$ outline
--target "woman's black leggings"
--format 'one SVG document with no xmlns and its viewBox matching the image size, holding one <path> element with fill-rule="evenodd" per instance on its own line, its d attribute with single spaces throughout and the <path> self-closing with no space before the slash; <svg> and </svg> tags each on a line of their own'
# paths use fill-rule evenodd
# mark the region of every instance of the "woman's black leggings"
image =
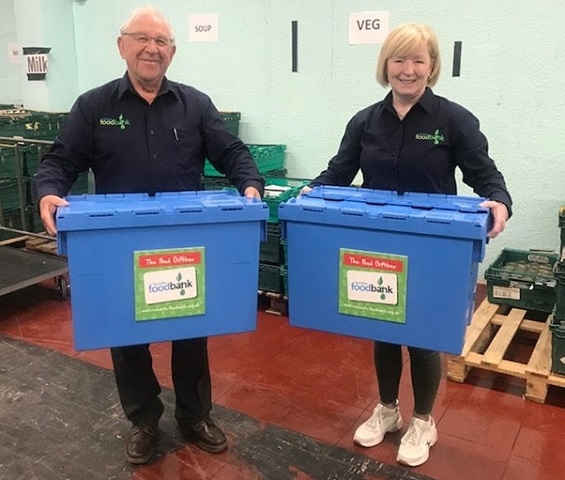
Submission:
<svg viewBox="0 0 565 480">
<path fill-rule="evenodd" d="M 432 412 L 441 379 L 442 371 L 440 352 L 407 346 L 410 357 L 411 376 L 415 403 L 414 412 L 421 415 L 426 415 Z M 402 372 L 403 362 L 401 346 L 399 345 L 374 341 L 374 358 L 381 401 L 386 404 L 393 403 L 398 399 L 400 378 Z"/>
</svg>

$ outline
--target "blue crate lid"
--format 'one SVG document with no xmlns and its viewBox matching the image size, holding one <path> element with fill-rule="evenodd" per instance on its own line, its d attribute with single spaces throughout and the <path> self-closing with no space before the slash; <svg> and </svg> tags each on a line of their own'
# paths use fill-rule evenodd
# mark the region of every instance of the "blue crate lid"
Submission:
<svg viewBox="0 0 565 480">
<path fill-rule="evenodd" d="M 282 222 L 289 221 L 342 226 L 420 234 L 438 235 L 448 237 L 476 239 L 485 242 L 489 227 L 489 209 L 479 206 L 486 198 L 451 195 L 418 193 L 410 192 L 399 194 L 393 191 L 375 190 L 351 187 L 318 186 L 311 191 L 296 198 L 292 198 L 279 205 L 279 218 Z"/>
<path fill-rule="evenodd" d="M 56 224 L 58 232 L 160 226 L 251 221 L 266 221 L 269 215 L 269 209 L 267 204 L 257 199 L 247 199 L 235 191 L 212 190 L 194 191 L 157 193 L 154 197 L 144 193 L 134 194 L 85 194 L 65 197 L 70 205 L 57 208 Z"/>
</svg>

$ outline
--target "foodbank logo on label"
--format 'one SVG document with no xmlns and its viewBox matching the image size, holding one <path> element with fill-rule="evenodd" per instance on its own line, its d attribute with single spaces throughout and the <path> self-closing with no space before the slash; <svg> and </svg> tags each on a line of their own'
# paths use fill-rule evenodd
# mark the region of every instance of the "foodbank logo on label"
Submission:
<svg viewBox="0 0 565 480">
<path fill-rule="evenodd" d="M 371 272 L 351 270 L 347 272 L 347 296 L 349 300 L 384 304 L 391 305 L 397 305 L 398 301 L 397 275 L 393 274 L 380 272 Z"/>
<path fill-rule="evenodd" d="M 197 297 L 198 291 L 196 281 L 196 271 L 195 267 L 186 267 L 188 268 L 161 270 L 146 273 L 143 277 L 145 296 L 145 304 L 151 304 L 189 299 Z"/>
</svg>

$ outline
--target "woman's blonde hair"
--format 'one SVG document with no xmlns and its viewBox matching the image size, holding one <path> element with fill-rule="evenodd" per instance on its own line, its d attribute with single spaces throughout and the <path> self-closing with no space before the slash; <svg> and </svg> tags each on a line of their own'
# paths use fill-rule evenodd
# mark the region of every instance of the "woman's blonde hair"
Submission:
<svg viewBox="0 0 565 480">
<path fill-rule="evenodd" d="M 414 23 L 405 23 L 397 27 L 390 32 L 382 46 L 377 63 L 377 71 L 376 76 L 378 83 L 384 87 L 389 86 L 387 67 L 387 61 L 391 58 L 398 55 L 406 55 L 412 51 L 423 41 L 427 46 L 432 62 L 432 68 L 428 83 L 431 86 L 435 85 L 439 77 L 441 66 L 441 62 L 438 41 L 435 33 L 431 28 L 426 25 Z"/>
</svg>

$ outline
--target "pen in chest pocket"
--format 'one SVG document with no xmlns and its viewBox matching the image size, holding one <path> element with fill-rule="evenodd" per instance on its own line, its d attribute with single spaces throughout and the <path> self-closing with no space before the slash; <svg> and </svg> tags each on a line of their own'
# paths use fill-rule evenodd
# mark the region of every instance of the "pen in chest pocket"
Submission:
<svg viewBox="0 0 565 480">
<path fill-rule="evenodd" d="M 178 137 L 177 129 L 175 128 L 173 128 L 173 132 L 175 140 L 178 142 L 179 138 Z"/>
</svg>

